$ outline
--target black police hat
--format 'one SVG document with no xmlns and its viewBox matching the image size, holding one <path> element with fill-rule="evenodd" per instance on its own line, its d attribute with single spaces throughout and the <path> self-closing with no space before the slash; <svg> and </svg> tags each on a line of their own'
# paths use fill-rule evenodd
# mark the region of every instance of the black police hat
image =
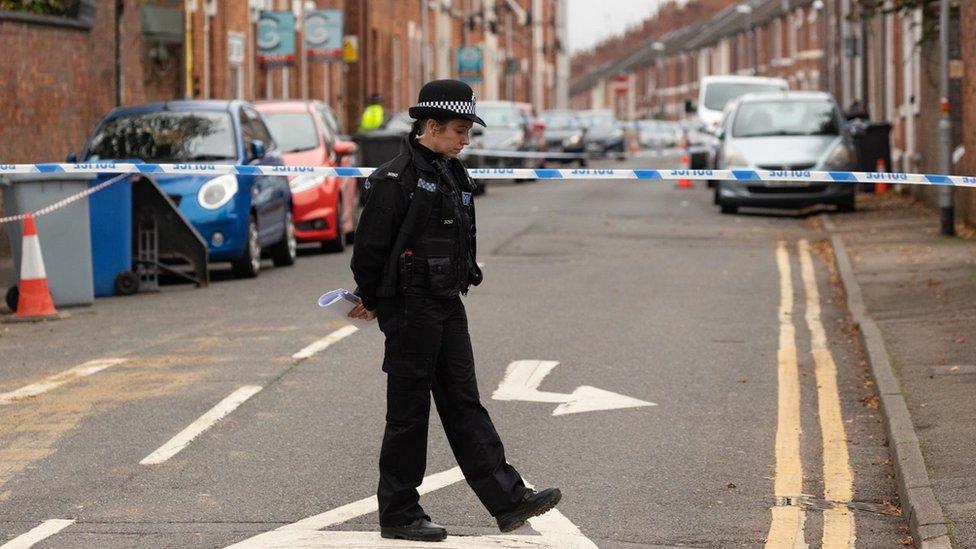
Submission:
<svg viewBox="0 0 976 549">
<path fill-rule="evenodd" d="M 409 107 L 409 115 L 415 119 L 438 117 L 459 118 L 486 126 L 485 122 L 476 114 L 474 93 L 471 87 L 462 81 L 450 79 L 430 81 L 422 87 L 420 91 L 417 105 Z"/>
</svg>

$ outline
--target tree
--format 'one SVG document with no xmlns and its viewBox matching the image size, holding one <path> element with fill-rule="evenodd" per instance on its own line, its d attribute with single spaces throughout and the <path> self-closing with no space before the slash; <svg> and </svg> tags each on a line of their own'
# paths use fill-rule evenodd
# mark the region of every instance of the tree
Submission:
<svg viewBox="0 0 976 549">
<path fill-rule="evenodd" d="M 856 0 L 857 10 L 847 15 L 848 20 L 855 21 L 862 20 L 870 20 L 876 17 L 881 17 L 891 14 L 900 14 L 907 17 L 916 10 L 921 9 L 923 14 L 921 26 L 922 30 L 920 43 L 925 43 L 939 39 L 939 20 L 940 0 Z"/>
</svg>

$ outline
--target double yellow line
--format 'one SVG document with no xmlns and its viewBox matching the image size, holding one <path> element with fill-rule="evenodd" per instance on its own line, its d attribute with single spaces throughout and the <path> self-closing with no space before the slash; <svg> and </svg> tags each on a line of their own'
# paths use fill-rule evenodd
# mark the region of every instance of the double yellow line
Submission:
<svg viewBox="0 0 976 549">
<path fill-rule="evenodd" d="M 778 412 L 775 448 L 776 470 L 774 489 L 776 503 L 771 509 L 771 524 L 766 543 L 768 549 L 797 549 L 809 547 L 804 539 L 803 470 L 800 452 L 800 391 L 795 326 L 793 321 L 794 295 L 792 272 L 786 242 L 778 243 L 776 254 L 780 283 L 778 373 Z M 811 353 L 814 360 L 823 458 L 824 499 L 834 504 L 823 513 L 824 524 L 821 548 L 853 548 L 856 540 L 854 518 L 847 505 L 853 496 L 853 475 L 850 464 L 837 384 L 837 371 L 835 362 L 827 344 L 826 334 L 821 319 L 820 298 L 808 241 L 799 240 L 799 257 L 806 298 L 805 319 L 811 335 Z"/>
</svg>

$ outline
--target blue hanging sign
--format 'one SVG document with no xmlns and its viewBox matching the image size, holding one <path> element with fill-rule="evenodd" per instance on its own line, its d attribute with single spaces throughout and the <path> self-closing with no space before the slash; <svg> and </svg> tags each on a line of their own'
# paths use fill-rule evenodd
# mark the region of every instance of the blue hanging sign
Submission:
<svg viewBox="0 0 976 549">
<path fill-rule="evenodd" d="M 306 54 L 310 60 L 327 61 L 341 61 L 343 53 L 343 11 L 336 9 L 329 9 L 325 10 L 314 10 L 306 12 L 304 27 L 304 35 Z"/>
<path fill-rule="evenodd" d="M 462 46 L 457 49 L 457 69 L 458 79 L 470 84 L 482 82 L 483 62 L 483 58 L 482 51 L 480 46 Z"/>
<path fill-rule="evenodd" d="M 261 11 L 258 26 L 257 44 L 258 48 L 258 61 L 265 65 L 292 65 L 295 60 L 295 15 L 290 11 Z"/>
</svg>

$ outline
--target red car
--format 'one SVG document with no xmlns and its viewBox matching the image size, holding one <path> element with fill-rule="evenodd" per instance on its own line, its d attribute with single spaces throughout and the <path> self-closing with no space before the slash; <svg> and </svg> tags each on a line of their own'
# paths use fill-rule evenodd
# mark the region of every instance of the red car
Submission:
<svg viewBox="0 0 976 549">
<path fill-rule="evenodd" d="M 296 239 L 302 243 L 320 243 L 324 251 L 341 253 L 347 244 L 352 242 L 357 220 L 358 194 L 355 178 L 332 176 L 297 175 L 291 177 L 292 205 Z M 270 131 L 283 155 L 285 165 L 333 167 L 347 165 L 350 157 L 356 153 L 357 147 L 354 143 L 338 139 L 321 118 L 321 114 L 310 101 L 267 101 L 257 103 L 256 107 L 266 120 Z"/>
</svg>

